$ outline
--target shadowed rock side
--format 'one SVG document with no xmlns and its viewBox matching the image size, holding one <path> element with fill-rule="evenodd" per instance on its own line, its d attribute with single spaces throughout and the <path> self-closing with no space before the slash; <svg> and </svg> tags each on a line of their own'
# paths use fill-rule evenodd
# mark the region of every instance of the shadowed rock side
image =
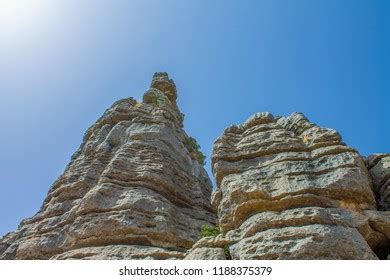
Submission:
<svg viewBox="0 0 390 280">
<path fill-rule="evenodd" d="M 230 126 L 214 144 L 213 151 L 212 166 L 218 187 L 212 196 L 212 204 L 218 211 L 218 221 L 222 233 L 216 237 L 207 237 L 198 241 L 188 253 L 187 259 L 207 259 L 218 255 L 220 260 L 226 257 L 220 253 L 223 248 L 229 251 L 232 259 L 368 259 L 387 258 L 390 238 L 390 212 L 378 212 L 369 173 L 361 156 L 354 150 L 343 143 L 339 134 L 334 130 L 320 127 L 310 122 L 301 114 L 295 113 L 287 117 L 275 117 L 268 113 L 257 113 L 240 126 Z M 372 160 L 371 174 L 374 178 L 374 185 L 380 194 L 380 203 L 383 209 L 388 209 L 388 157 Z"/>
<path fill-rule="evenodd" d="M 373 182 L 374 189 L 378 202 L 378 206 L 380 210 L 389 211 L 390 209 L 390 154 L 375 154 L 368 157 L 368 166 Z"/>
<path fill-rule="evenodd" d="M 386 211 L 390 211 L 390 154 L 375 154 L 368 157 L 367 164 L 370 173 L 372 178 L 373 184 L 379 210 Z M 375 249 L 376 253 L 380 258 L 384 259 L 387 257 L 390 261 L 390 238 L 381 242 L 377 245 Z"/>
<path fill-rule="evenodd" d="M 215 224 L 215 215 L 210 204 L 211 186 L 209 178 L 202 165 L 192 155 L 187 145 L 189 138 L 183 130 L 183 117 L 176 104 L 177 95 L 175 86 L 166 73 L 155 73 L 150 89 L 144 94 L 144 103 L 138 103 L 131 98 L 118 101 L 86 132 L 81 147 L 73 156 L 65 171 L 52 186 L 39 212 L 31 218 L 22 221 L 17 231 L 6 235 L 0 242 L 0 259 L 180 259 L 199 237 L 200 227 L 204 224 Z"/>
</svg>

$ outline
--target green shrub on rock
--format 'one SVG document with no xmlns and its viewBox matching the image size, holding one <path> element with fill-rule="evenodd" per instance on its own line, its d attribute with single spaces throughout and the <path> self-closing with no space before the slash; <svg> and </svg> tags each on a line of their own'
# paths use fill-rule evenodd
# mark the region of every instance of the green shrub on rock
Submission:
<svg viewBox="0 0 390 280">
<path fill-rule="evenodd" d="M 217 226 L 210 226 L 206 224 L 202 226 L 201 231 L 201 237 L 215 237 L 221 234 L 220 228 Z M 223 248 L 225 256 L 227 260 L 231 260 L 232 258 L 230 252 L 229 246 L 227 245 L 226 244 Z"/>
<path fill-rule="evenodd" d="M 219 227 L 217 226 L 210 226 L 206 224 L 202 226 L 201 231 L 201 236 L 204 237 L 215 237 L 221 233 Z"/>
<path fill-rule="evenodd" d="M 183 113 L 179 112 L 178 115 L 178 119 L 180 123 L 183 123 L 185 116 Z"/>
<path fill-rule="evenodd" d="M 189 136 L 186 140 L 185 145 L 190 154 L 191 158 L 198 161 L 201 165 L 205 165 L 206 160 L 205 162 L 206 157 L 200 150 L 200 146 L 194 138 L 190 137 Z"/>
<path fill-rule="evenodd" d="M 227 260 L 232 260 L 232 256 L 231 256 L 229 247 L 230 246 L 226 245 L 223 247 L 226 259 Z"/>
</svg>

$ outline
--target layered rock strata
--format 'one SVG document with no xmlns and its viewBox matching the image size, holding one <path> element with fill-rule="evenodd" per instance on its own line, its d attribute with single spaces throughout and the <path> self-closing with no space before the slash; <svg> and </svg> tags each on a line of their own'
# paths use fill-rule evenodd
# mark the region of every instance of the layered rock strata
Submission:
<svg viewBox="0 0 390 280">
<path fill-rule="evenodd" d="M 242 124 L 228 127 L 213 145 L 212 166 L 217 186 L 212 195 L 210 180 L 203 167 L 205 159 L 195 139 L 187 135 L 183 129 L 183 116 L 176 103 L 177 93 L 175 85 L 166 73 L 156 73 L 141 103 L 131 98 L 118 101 L 86 132 L 82 144 L 63 173 L 51 188 L 39 212 L 31 218 L 22 221 L 17 231 L 8 234 L 0 240 L 0 259 L 201 259 L 205 260 L 244 259 L 390 259 L 390 154 L 377 154 L 364 158 L 356 151 L 343 143 L 340 135 L 334 130 L 317 126 L 299 112 L 286 117 L 275 117 L 269 113 L 257 113 Z M 200 238 L 200 227 L 215 224 L 219 227 L 208 232 L 218 235 Z"/>
<path fill-rule="evenodd" d="M 369 259 L 386 258 L 390 250 L 390 212 L 378 211 L 369 173 L 361 156 L 353 149 L 344 144 L 339 134 L 334 130 L 320 127 L 310 122 L 301 113 L 295 113 L 287 117 L 275 117 L 269 113 L 259 113 L 254 115 L 241 125 L 228 127 L 215 143 L 213 148 L 212 165 L 218 188 L 213 194 L 212 203 L 218 212 L 218 221 L 222 234 L 216 237 L 207 237 L 198 241 L 188 253 L 187 258 L 194 259 L 206 259 L 217 250 L 228 250 L 232 259 Z M 371 172 L 376 190 L 380 193 L 380 203 L 385 209 L 388 201 L 388 157 L 380 156 L 371 159 Z M 227 258 L 218 253 L 221 259 Z"/>
<path fill-rule="evenodd" d="M 199 237 L 201 225 L 215 223 L 215 215 L 210 204 L 211 186 L 210 180 L 199 159 L 199 151 L 194 152 L 194 139 L 189 137 L 183 129 L 183 115 L 179 110 L 176 103 L 177 94 L 175 85 L 166 73 L 155 73 L 149 90 L 145 93 L 143 103 L 130 98 L 121 100 L 112 105 L 103 115 L 85 134 L 80 148 L 73 156 L 65 171 L 52 186 L 39 212 L 31 218 L 22 221 L 17 231 L 7 235 L 0 242 L 0 259 L 180 259 Z"/>
</svg>

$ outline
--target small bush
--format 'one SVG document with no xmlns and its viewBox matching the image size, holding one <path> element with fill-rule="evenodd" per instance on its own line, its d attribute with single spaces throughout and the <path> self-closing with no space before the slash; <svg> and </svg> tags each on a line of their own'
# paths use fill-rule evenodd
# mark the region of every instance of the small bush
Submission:
<svg viewBox="0 0 390 280">
<path fill-rule="evenodd" d="M 210 226 L 206 224 L 207 225 L 203 225 L 201 229 L 201 236 L 204 237 L 215 237 L 220 234 L 220 230 L 218 226 Z"/>
<path fill-rule="evenodd" d="M 206 162 L 206 160 L 205 162 L 206 157 L 200 150 L 200 146 L 194 138 L 190 137 L 186 139 L 185 145 L 190 154 L 191 158 L 197 160 L 200 164 L 204 166 Z"/>
<path fill-rule="evenodd" d="M 230 252 L 228 244 L 227 246 L 226 244 L 223 248 L 226 260 L 232 260 L 232 259 Z"/>
<path fill-rule="evenodd" d="M 206 224 L 207 225 L 203 225 L 201 229 L 201 236 L 204 237 L 214 237 L 218 236 L 221 232 L 220 233 L 220 228 L 217 226 L 210 226 Z M 227 260 L 231 260 L 232 259 L 228 245 L 225 245 L 223 248 L 225 256 Z"/>
<path fill-rule="evenodd" d="M 180 123 L 183 123 L 185 116 L 183 113 L 179 112 L 178 117 Z"/>
</svg>

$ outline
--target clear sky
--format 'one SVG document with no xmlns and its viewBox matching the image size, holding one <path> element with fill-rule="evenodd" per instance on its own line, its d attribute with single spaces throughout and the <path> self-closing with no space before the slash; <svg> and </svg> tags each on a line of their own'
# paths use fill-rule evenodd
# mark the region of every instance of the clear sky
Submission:
<svg viewBox="0 0 390 280">
<path fill-rule="evenodd" d="M 40 207 L 52 182 L 62 173 L 72 154 L 79 147 L 84 131 L 116 100 L 131 96 L 139 100 L 149 85 L 153 72 L 166 70 L 175 81 L 179 92 L 179 105 L 185 116 L 185 130 L 197 139 L 208 159 L 207 166 L 208 171 L 212 143 L 228 125 L 242 122 L 255 112 L 268 111 L 281 116 L 296 111 L 303 112 L 312 121 L 320 125 L 337 129 L 343 136 L 347 144 L 358 149 L 364 155 L 377 152 L 390 152 L 390 119 L 389 115 L 390 87 L 390 1 L 274 0 L 205 1 L 91 0 L 0 0 L 0 235 L 16 228 L 21 219 L 32 216 Z"/>
</svg>

